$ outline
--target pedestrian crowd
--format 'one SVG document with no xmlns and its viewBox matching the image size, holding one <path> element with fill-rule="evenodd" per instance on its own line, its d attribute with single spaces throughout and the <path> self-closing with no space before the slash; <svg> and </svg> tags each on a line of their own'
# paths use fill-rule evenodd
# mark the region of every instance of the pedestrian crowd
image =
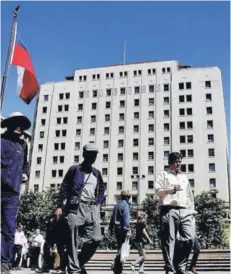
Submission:
<svg viewBox="0 0 231 274">
<path fill-rule="evenodd" d="M 14 113 L 2 121 L 1 126 L 6 129 L 1 137 L 1 179 L 2 183 L 1 200 L 2 223 L 1 236 L 1 270 L 3 274 L 9 274 L 12 268 L 18 269 L 23 266 L 29 266 L 38 273 L 48 273 L 51 268 L 55 269 L 56 273 L 87 274 L 85 266 L 95 253 L 102 239 L 101 230 L 100 209 L 103 204 L 105 187 L 100 171 L 93 166 L 98 154 L 98 148 L 92 143 L 83 146 L 83 163 L 71 166 L 64 177 L 60 189 L 57 207 L 47 227 L 45 238 L 41 234 L 39 229 L 26 237 L 21 224 L 16 227 L 16 219 L 19 207 L 19 195 L 21 182 L 28 180 L 27 145 L 21 137 L 24 131 L 30 127 L 30 120 L 20 113 Z M 186 274 L 190 252 L 194 249 L 194 257 L 188 269 L 197 274 L 195 267 L 200 251 L 200 246 L 196 234 L 194 198 L 187 176 L 181 170 L 182 157 L 178 152 L 169 153 L 169 170 L 161 172 L 155 183 L 155 192 L 159 201 L 160 223 L 160 238 L 166 274 Z M 129 242 L 131 235 L 131 218 L 130 199 L 131 195 L 129 190 L 122 190 L 121 198 L 115 206 L 109 225 L 109 232 L 116 237 L 118 250 L 111 267 L 114 274 L 122 274 L 124 264 L 129 252 Z M 146 256 L 144 247 L 146 243 L 153 244 L 146 227 L 147 215 L 143 212 L 137 212 L 135 243 L 139 256 L 136 260 L 129 265 L 134 273 L 138 264 L 140 274 L 144 274 L 144 265 Z M 79 238 L 83 240 L 80 248 Z"/>
</svg>

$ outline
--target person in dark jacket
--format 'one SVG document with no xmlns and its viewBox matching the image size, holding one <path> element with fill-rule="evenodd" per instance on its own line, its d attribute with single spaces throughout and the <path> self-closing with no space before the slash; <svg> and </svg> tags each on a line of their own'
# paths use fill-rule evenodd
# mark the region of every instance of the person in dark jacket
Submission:
<svg viewBox="0 0 231 274">
<path fill-rule="evenodd" d="M 58 206 L 55 213 L 57 217 L 63 214 L 63 210 L 67 214 L 68 232 L 67 248 L 68 252 L 68 274 L 86 273 L 84 266 L 91 258 L 94 254 L 100 242 L 101 238 L 100 211 L 100 205 L 102 205 L 104 201 L 104 194 L 105 186 L 100 171 L 93 167 L 92 166 L 96 159 L 97 158 L 98 150 L 95 145 L 90 143 L 83 147 L 83 155 L 84 161 L 79 165 L 70 167 L 65 176 L 61 185 Z M 78 252 L 79 236 L 82 236 L 83 240 L 83 245 L 79 255 Z"/>
<path fill-rule="evenodd" d="M 1 136 L 1 214 L 2 218 L 1 229 L 1 271 L 6 274 L 11 272 L 10 271 L 13 256 L 14 238 L 16 227 L 16 221 L 19 205 L 20 186 L 23 181 L 28 181 L 28 165 L 27 158 L 28 150 L 26 142 L 21 138 L 23 131 L 29 129 L 31 125 L 29 119 L 19 112 L 14 112 L 1 122 L 1 128 L 6 128 L 6 131 Z"/>
<path fill-rule="evenodd" d="M 125 190 L 121 191 L 121 200 L 115 205 L 111 219 L 109 225 L 109 231 L 112 237 L 113 233 L 114 233 L 117 241 L 118 249 L 117 254 L 112 265 L 112 269 L 115 274 L 121 274 L 123 269 L 123 265 L 120 260 L 121 256 L 121 248 L 123 243 L 125 242 L 126 238 L 130 236 L 130 209 L 129 205 L 130 195 L 131 197 L 129 190 Z"/>
</svg>

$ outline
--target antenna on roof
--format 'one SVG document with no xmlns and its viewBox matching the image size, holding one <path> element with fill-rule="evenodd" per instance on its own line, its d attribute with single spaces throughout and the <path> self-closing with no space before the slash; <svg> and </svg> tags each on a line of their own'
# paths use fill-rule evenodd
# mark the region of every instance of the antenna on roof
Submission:
<svg viewBox="0 0 231 274">
<path fill-rule="evenodd" d="M 124 46 L 123 59 L 123 65 L 125 65 L 126 60 L 125 62 L 126 58 L 126 39 L 124 42 Z"/>
</svg>

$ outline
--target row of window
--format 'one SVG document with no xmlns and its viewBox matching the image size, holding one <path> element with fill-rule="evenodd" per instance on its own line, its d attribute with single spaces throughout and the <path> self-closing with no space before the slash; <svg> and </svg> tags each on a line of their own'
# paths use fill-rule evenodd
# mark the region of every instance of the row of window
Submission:
<svg viewBox="0 0 231 274">
<path fill-rule="evenodd" d="M 128 75 L 128 71 L 122 71 L 120 72 L 119 73 L 119 77 L 122 78 L 127 77 Z M 141 76 L 143 72 L 142 70 L 134 70 L 133 72 L 133 76 Z M 152 75 L 156 74 L 156 69 L 152 68 L 153 69 L 147 69 L 147 75 Z M 105 78 L 108 79 L 113 79 L 114 77 L 114 73 L 112 72 L 110 73 L 105 73 Z M 172 72 L 170 67 L 165 67 L 167 68 L 162 68 L 162 72 L 163 74 Z M 92 76 L 92 80 L 99 80 L 101 75 L 99 74 L 93 74 Z M 87 81 L 87 75 L 80 75 L 79 77 L 79 81 Z"/>
<path fill-rule="evenodd" d="M 190 82 L 180 82 L 178 85 L 179 90 L 182 90 L 187 89 L 185 90 L 189 89 L 192 89 L 192 83 Z M 211 81 L 205 81 L 204 83 L 204 87 L 206 88 L 210 88 L 212 87 L 211 85 Z"/>
</svg>

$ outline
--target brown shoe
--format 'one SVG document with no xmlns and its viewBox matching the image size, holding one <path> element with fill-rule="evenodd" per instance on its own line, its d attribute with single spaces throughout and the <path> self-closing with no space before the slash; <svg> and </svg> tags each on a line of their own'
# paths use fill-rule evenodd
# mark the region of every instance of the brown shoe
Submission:
<svg viewBox="0 0 231 274">
<path fill-rule="evenodd" d="M 196 267 L 191 267 L 190 270 L 192 272 L 195 274 L 199 274 L 198 273 L 195 268 Z"/>
</svg>

